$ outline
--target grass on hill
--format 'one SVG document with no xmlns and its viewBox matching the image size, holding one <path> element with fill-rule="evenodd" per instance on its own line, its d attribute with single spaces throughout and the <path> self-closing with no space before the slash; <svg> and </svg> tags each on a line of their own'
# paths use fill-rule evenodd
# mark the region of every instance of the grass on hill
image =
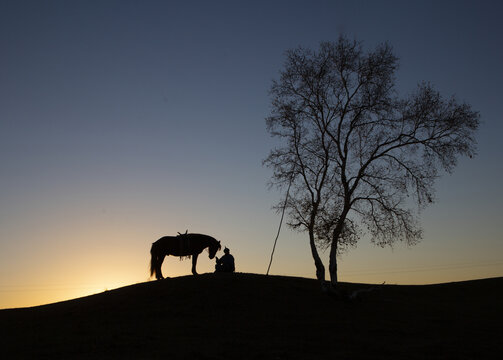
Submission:
<svg viewBox="0 0 503 360">
<path fill-rule="evenodd" d="M 233 274 L 206 274 L 198 276 L 187 276 L 138 284 L 78 299 L 36 307 L 0 311 L 0 354 L 2 359 L 120 359 L 406 359 L 495 359 L 503 352 L 503 278 L 424 286 L 405 286 L 381 285 L 353 301 L 343 301 L 320 292 L 318 281 L 310 279 L 237 273 Z M 342 283 L 341 287 L 347 291 L 366 288 L 370 285 Z"/>
</svg>

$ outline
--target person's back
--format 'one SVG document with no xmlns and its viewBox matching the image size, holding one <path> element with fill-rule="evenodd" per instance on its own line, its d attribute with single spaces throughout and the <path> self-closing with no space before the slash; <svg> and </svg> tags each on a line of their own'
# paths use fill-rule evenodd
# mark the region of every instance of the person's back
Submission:
<svg viewBox="0 0 503 360">
<path fill-rule="evenodd" d="M 224 271 L 227 272 L 234 272 L 235 270 L 235 266 L 234 257 L 229 253 L 224 255 L 222 260 L 223 260 Z"/>
<path fill-rule="evenodd" d="M 229 249 L 225 247 L 224 251 L 225 255 L 220 258 L 216 258 L 216 262 L 215 271 L 218 272 L 234 272 L 235 270 L 235 262 L 234 258 L 230 253 Z"/>
</svg>

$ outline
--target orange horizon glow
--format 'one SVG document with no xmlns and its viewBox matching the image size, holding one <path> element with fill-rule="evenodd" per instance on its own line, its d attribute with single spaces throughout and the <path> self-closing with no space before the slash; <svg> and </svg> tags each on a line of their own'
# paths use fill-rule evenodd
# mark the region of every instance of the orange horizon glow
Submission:
<svg viewBox="0 0 503 360">
<path fill-rule="evenodd" d="M 125 260 L 117 259 L 104 267 L 102 256 L 87 259 L 81 258 L 71 264 L 78 267 L 83 263 L 96 265 L 92 267 L 84 267 L 78 272 L 58 272 L 58 266 L 44 269 L 25 282 L 2 284 L 1 288 L 0 309 L 29 307 L 76 299 L 135 284 L 155 280 L 149 277 L 147 251 L 143 256 L 129 257 Z M 340 257 L 339 262 L 339 281 L 344 282 L 368 284 L 424 285 L 473 280 L 503 276 L 503 262 L 481 263 L 469 262 L 447 263 L 442 265 L 426 264 L 411 266 L 403 256 L 407 252 L 411 253 L 411 249 L 394 250 L 395 254 L 390 256 L 389 252 L 376 248 L 371 249 L 374 259 L 371 263 L 367 262 L 369 245 L 360 251 L 354 250 Z M 291 262 L 293 255 L 285 248 L 283 253 L 279 252 L 274 259 L 270 274 L 275 275 L 314 278 L 314 268 L 307 253 L 297 254 L 295 259 L 296 265 Z M 162 270 L 168 277 L 190 276 L 191 261 L 170 256 L 165 259 Z M 262 270 L 252 262 L 244 260 L 242 253 L 237 249 L 233 253 L 236 258 L 237 272 L 265 274 L 267 259 L 263 258 Z M 198 259 L 198 270 L 200 274 L 213 272 L 214 261 L 209 259 L 204 251 Z M 325 266 L 328 267 L 328 259 L 324 258 Z M 59 266 L 71 266 L 60 262 Z M 325 280 L 329 280 L 328 271 Z M 50 274 L 53 269 L 57 273 Z"/>
</svg>

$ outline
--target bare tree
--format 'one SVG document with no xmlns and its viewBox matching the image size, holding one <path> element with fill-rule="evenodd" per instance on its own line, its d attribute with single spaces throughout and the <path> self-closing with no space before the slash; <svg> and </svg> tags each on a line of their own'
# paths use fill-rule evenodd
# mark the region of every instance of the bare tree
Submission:
<svg viewBox="0 0 503 360">
<path fill-rule="evenodd" d="M 417 220 L 418 212 L 434 199 L 434 183 L 442 170 L 452 172 L 459 156 L 474 156 L 476 145 L 474 135 L 479 125 L 479 115 L 468 104 L 459 102 L 453 97 L 445 99 L 427 83 L 421 83 L 413 93 L 405 97 L 399 97 L 395 87 L 395 77 L 398 61 L 388 43 L 381 44 L 372 51 L 365 52 L 360 43 L 341 36 L 336 43 L 322 43 L 317 51 L 300 48 L 288 51 L 285 67 L 278 82 L 274 81 L 271 89 L 272 103 L 271 116 L 266 119 L 267 127 L 271 135 L 282 139 L 281 146 L 272 151 L 263 163 L 274 170 L 271 184 L 283 187 L 291 183 L 291 193 L 287 205 L 290 227 L 308 232 L 317 278 L 324 284 L 325 270 L 316 245 L 331 248 L 329 269 L 332 286 L 337 285 L 337 255 L 358 242 L 364 230 L 369 233 L 372 242 L 380 246 L 391 245 L 397 241 L 404 241 L 411 246 L 420 240 L 422 232 Z"/>
</svg>

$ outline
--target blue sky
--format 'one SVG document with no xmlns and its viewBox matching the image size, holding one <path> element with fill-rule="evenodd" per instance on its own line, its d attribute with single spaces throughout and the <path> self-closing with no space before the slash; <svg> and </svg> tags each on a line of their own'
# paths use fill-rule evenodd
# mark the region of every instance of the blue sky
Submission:
<svg viewBox="0 0 503 360">
<path fill-rule="evenodd" d="M 285 50 L 299 46 L 315 48 L 322 41 L 336 40 L 340 32 L 362 41 L 367 49 L 388 40 L 401 62 L 396 84 L 403 95 L 413 91 L 419 81 L 429 81 L 446 96 L 455 95 L 481 113 L 478 157 L 461 160 L 453 175 L 442 177 L 437 184 L 437 202 L 421 213 L 425 239 L 416 247 L 375 248 L 364 238 L 358 248 L 341 257 L 340 276 L 341 281 L 404 283 L 426 283 L 503 275 L 503 247 L 500 229 L 503 196 L 501 158 L 503 58 L 501 2 L 495 1 L 77 1 L 1 1 L 0 12 L 0 308 L 31 305 L 73 297 L 146 280 L 149 245 L 159 237 L 186 230 L 213 235 L 232 249 L 238 271 L 265 273 L 279 218 L 270 208 L 281 196 L 266 187 L 271 172 L 260 164 L 276 142 L 267 135 L 264 118 L 270 113 L 269 87 L 282 68 Z M 272 274 L 315 277 L 306 235 L 284 230 L 280 236 Z M 176 276 L 190 273 L 190 263 L 171 258 L 165 264 L 164 274 Z M 211 271 L 213 264 L 206 256 L 199 259 L 199 272 Z"/>
</svg>

